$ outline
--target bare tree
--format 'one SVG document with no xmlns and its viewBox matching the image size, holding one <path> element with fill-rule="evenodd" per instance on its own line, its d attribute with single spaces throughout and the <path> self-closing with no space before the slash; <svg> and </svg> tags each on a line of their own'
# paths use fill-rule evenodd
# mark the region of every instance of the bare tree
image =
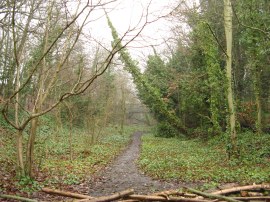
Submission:
<svg viewBox="0 0 270 202">
<path fill-rule="evenodd" d="M 116 53 L 120 51 L 116 44 L 110 49 L 106 49 L 107 53 L 97 65 L 95 65 L 94 71 L 90 71 L 88 66 L 91 66 L 86 57 L 80 50 L 82 42 L 80 42 L 84 28 L 89 21 L 89 16 L 94 10 L 103 8 L 117 0 L 107 1 L 99 1 L 95 4 L 89 0 L 86 3 L 76 2 L 77 7 L 73 13 L 69 10 L 66 1 L 57 0 L 49 1 L 13 1 L 8 1 L 6 5 L 9 20 L 8 30 L 4 31 L 8 46 L 13 53 L 13 61 L 12 66 L 15 78 L 11 80 L 15 87 L 6 99 L 3 106 L 2 113 L 5 119 L 17 132 L 16 138 L 17 144 L 17 159 L 18 175 L 34 177 L 32 171 L 34 155 L 34 145 L 38 124 L 38 118 L 54 109 L 62 102 L 70 97 L 82 94 L 93 84 L 93 82 L 105 72 L 111 64 Z M 26 157 L 24 153 L 23 135 L 28 127 L 30 127 L 26 151 Z M 125 43 L 123 48 L 138 36 L 137 35 Z M 129 32 L 129 29 L 118 43 L 120 43 Z M 15 112 L 15 116 L 11 115 Z"/>
</svg>

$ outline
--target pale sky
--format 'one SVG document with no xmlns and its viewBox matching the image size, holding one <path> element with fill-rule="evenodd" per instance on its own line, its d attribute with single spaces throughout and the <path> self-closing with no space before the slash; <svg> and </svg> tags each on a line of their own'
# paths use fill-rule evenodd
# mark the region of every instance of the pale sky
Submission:
<svg viewBox="0 0 270 202">
<path fill-rule="evenodd" d="M 141 16 L 145 16 L 147 12 L 146 10 L 149 5 L 148 21 L 154 20 L 169 13 L 174 6 L 177 2 L 177 0 L 120 0 L 115 3 L 111 5 L 109 9 L 106 9 L 111 20 L 121 37 L 129 28 L 140 27 L 145 21 L 145 17 L 142 18 L 141 23 L 139 23 Z M 129 50 L 136 59 L 153 52 L 151 47 L 145 47 L 151 45 L 157 45 L 163 43 L 164 38 L 168 37 L 170 34 L 170 23 L 164 19 L 159 19 L 159 20 L 147 25 L 144 30 L 136 41 L 130 44 Z M 106 19 L 102 10 L 94 11 L 90 18 L 101 18 L 91 23 L 88 31 L 91 36 L 105 44 L 110 44 L 112 39 L 110 30 L 108 27 Z M 133 35 L 137 33 L 137 30 L 129 34 Z"/>
</svg>

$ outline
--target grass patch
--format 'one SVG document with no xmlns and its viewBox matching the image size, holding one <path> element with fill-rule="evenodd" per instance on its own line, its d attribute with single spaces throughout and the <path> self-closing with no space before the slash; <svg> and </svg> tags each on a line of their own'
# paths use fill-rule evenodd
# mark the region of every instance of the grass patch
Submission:
<svg viewBox="0 0 270 202">
<path fill-rule="evenodd" d="M 226 141 L 224 136 L 216 137 L 208 141 L 203 141 L 200 139 L 194 139 L 186 140 L 174 138 L 167 138 L 155 137 L 151 134 L 145 135 L 141 138 L 143 142 L 141 155 L 139 160 L 139 164 L 142 170 L 153 177 L 161 179 L 176 179 L 180 181 L 192 182 L 217 183 L 221 183 L 236 182 L 242 184 L 268 182 L 270 181 L 270 145 L 269 147 L 270 138 L 269 134 L 258 136 L 252 133 L 247 132 L 239 135 L 240 159 L 228 159 L 226 151 Z"/>
</svg>

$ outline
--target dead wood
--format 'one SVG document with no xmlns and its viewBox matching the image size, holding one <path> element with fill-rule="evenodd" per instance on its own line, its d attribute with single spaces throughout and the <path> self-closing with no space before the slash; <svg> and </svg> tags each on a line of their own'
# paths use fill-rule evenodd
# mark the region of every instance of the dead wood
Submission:
<svg viewBox="0 0 270 202">
<path fill-rule="evenodd" d="M 76 202 L 104 202 L 123 199 L 120 201 L 127 202 L 152 201 L 164 201 L 187 202 L 212 202 L 222 200 L 222 201 L 235 202 L 258 200 L 263 200 L 270 201 L 270 196 L 253 196 L 250 193 L 250 197 L 229 197 L 218 194 L 225 194 L 244 190 L 263 189 L 269 189 L 270 187 L 269 185 L 251 185 L 249 186 L 237 187 L 223 190 L 215 192 L 209 193 L 202 192 L 191 188 L 184 188 L 193 194 L 188 193 L 180 192 L 176 190 L 170 190 L 154 193 L 150 195 L 138 195 L 134 194 L 134 190 L 132 189 L 125 190 L 111 195 L 98 197 L 93 197 L 86 195 L 78 194 L 70 192 L 55 190 L 47 188 L 43 188 L 42 191 L 51 194 L 55 194 L 68 197 L 77 198 Z M 29 199 L 27 202 L 35 202 L 37 201 Z M 215 200 L 209 200 L 205 198 L 213 199 Z"/>
<path fill-rule="evenodd" d="M 74 198 L 79 199 L 92 199 L 93 197 L 86 195 L 79 194 L 66 191 L 58 190 L 47 188 L 42 188 L 42 191 L 49 194 L 61 195 L 62 196 Z"/>
<path fill-rule="evenodd" d="M 246 190 L 264 189 L 270 189 L 270 184 L 262 184 L 258 185 L 251 185 L 245 186 L 235 187 L 231 188 L 218 191 L 213 192 L 210 194 L 215 194 L 219 195 L 217 194 L 223 195 L 231 193 L 238 192 Z"/>
<path fill-rule="evenodd" d="M 128 199 L 131 199 L 141 201 L 167 201 L 184 202 L 210 202 L 210 200 L 194 199 L 189 198 L 173 197 L 154 196 L 148 195 L 132 195 L 128 196 Z"/>
<path fill-rule="evenodd" d="M 165 190 L 167 191 L 163 191 L 150 194 L 154 196 L 171 195 L 181 195 L 182 197 L 183 193 L 176 190 Z"/>
<path fill-rule="evenodd" d="M 259 201 L 263 200 L 270 201 L 270 196 L 261 196 L 257 197 L 233 197 L 234 199 L 244 201 L 250 201 L 254 200 Z"/>
<path fill-rule="evenodd" d="M 123 198 L 130 195 L 134 193 L 134 190 L 132 189 L 127 189 L 129 190 L 125 190 L 108 196 L 104 196 L 95 198 L 89 199 L 78 200 L 77 202 L 103 202 L 115 200 Z"/>
<path fill-rule="evenodd" d="M 139 202 L 139 200 L 128 199 L 126 200 L 119 200 L 122 202 Z"/>
<path fill-rule="evenodd" d="M 150 195 L 157 196 L 166 196 L 170 195 L 179 196 L 190 198 L 194 198 L 199 196 L 195 194 L 192 194 L 181 192 L 177 190 L 166 190 L 168 191 L 163 191 L 150 194 Z"/>
<path fill-rule="evenodd" d="M 195 194 L 183 193 L 183 196 L 186 197 L 190 198 L 194 198 L 201 197 Z"/>
<path fill-rule="evenodd" d="M 251 197 L 260 196 L 264 196 L 264 194 L 259 192 L 255 192 L 245 191 L 241 191 L 240 193 L 241 197 Z"/>
<path fill-rule="evenodd" d="M 39 202 L 36 200 L 27 198 L 13 195 L 0 194 L 0 198 L 11 199 L 13 199 L 26 202 Z"/>
<path fill-rule="evenodd" d="M 241 202 L 238 200 L 234 199 L 230 197 L 227 197 L 220 195 L 206 193 L 190 188 L 186 188 L 187 190 L 191 192 L 202 196 L 207 198 L 214 199 L 219 199 L 224 200 L 230 202 Z"/>
<path fill-rule="evenodd" d="M 182 197 L 183 193 L 181 193 L 176 190 L 169 190 L 167 191 L 157 192 L 150 195 L 155 196 L 161 196 L 167 199 L 169 199 L 169 195 L 179 195 L 177 196 L 181 195 Z"/>
</svg>

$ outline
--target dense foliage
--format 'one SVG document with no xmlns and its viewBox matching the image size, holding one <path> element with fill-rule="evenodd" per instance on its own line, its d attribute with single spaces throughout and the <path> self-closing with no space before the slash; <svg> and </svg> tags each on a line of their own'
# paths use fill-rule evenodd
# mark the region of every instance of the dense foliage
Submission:
<svg viewBox="0 0 270 202">
<path fill-rule="evenodd" d="M 153 176 L 166 179 L 171 178 L 188 181 L 225 182 L 237 181 L 245 183 L 269 181 L 269 156 L 270 106 L 270 0 L 264 0 L 202 0 L 192 6 L 186 1 L 175 0 L 179 5 L 167 17 L 177 23 L 171 35 L 176 43 L 163 39 L 170 49 L 170 53 L 153 48 L 153 54 L 147 57 L 143 67 L 133 59 L 126 46 L 142 34 L 143 29 L 151 22 L 147 15 L 142 14 L 141 22 L 146 21 L 143 26 L 128 30 L 123 36 L 119 36 L 106 11 L 106 7 L 111 9 L 116 1 L 95 1 L 37 0 L 0 1 L 0 106 L 1 110 L 0 123 L 0 172 L 7 181 L 18 182 L 17 187 L 24 188 L 27 183 L 37 189 L 34 178 L 41 176 L 45 184 L 68 184 L 77 183 L 89 167 L 92 173 L 111 160 L 129 141 L 129 135 L 125 131 L 125 123 L 149 122 L 149 113 L 153 116 L 157 124 L 154 131 L 156 139 L 152 136 L 144 137 L 143 153 L 140 162 L 141 168 Z M 104 9 L 113 39 L 111 48 L 94 38 L 85 29 L 94 21 L 91 14 Z M 120 67 L 115 55 L 119 55 L 124 68 Z M 129 73 L 136 87 L 136 91 L 130 83 Z M 0 191 L 7 189 L 1 180 Z M 130 32 L 135 35 L 128 41 Z M 173 139 L 164 139 L 163 137 L 178 137 Z"/>
<path fill-rule="evenodd" d="M 186 18 L 191 31 L 185 37 L 189 39 L 187 45 L 182 33 L 177 39 L 178 42 L 174 51 L 167 60 L 163 60 L 156 52 L 148 58 L 146 69 L 143 75 L 145 79 L 150 85 L 155 87 L 169 107 L 183 123 L 183 127 L 188 128 L 189 132 L 196 135 L 210 135 L 219 134 L 225 131 L 228 126 L 227 119 L 228 115 L 226 95 L 227 83 L 225 73 L 225 64 L 226 52 L 223 19 L 223 3 L 218 1 L 210 0 L 201 2 L 200 9 L 192 8 L 188 9 L 181 13 L 181 7 L 174 17 L 176 19 Z M 269 61 L 269 14 L 270 4 L 266 1 L 251 1 L 234 1 L 232 6 L 234 14 L 233 19 L 233 87 L 237 114 L 238 130 L 247 128 L 259 133 L 269 130 L 269 108 L 267 103 L 269 102 L 269 80 L 270 76 Z M 171 125 L 164 117 L 155 114 L 156 119 L 161 123 L 160 127 L 164 126 L 164 121 Z M 151 102 L 144 102 L 150 107 L 156 102 L 152 98 Z M 146 97 L 141 93 L 142 100 Z"/>
</svg>

